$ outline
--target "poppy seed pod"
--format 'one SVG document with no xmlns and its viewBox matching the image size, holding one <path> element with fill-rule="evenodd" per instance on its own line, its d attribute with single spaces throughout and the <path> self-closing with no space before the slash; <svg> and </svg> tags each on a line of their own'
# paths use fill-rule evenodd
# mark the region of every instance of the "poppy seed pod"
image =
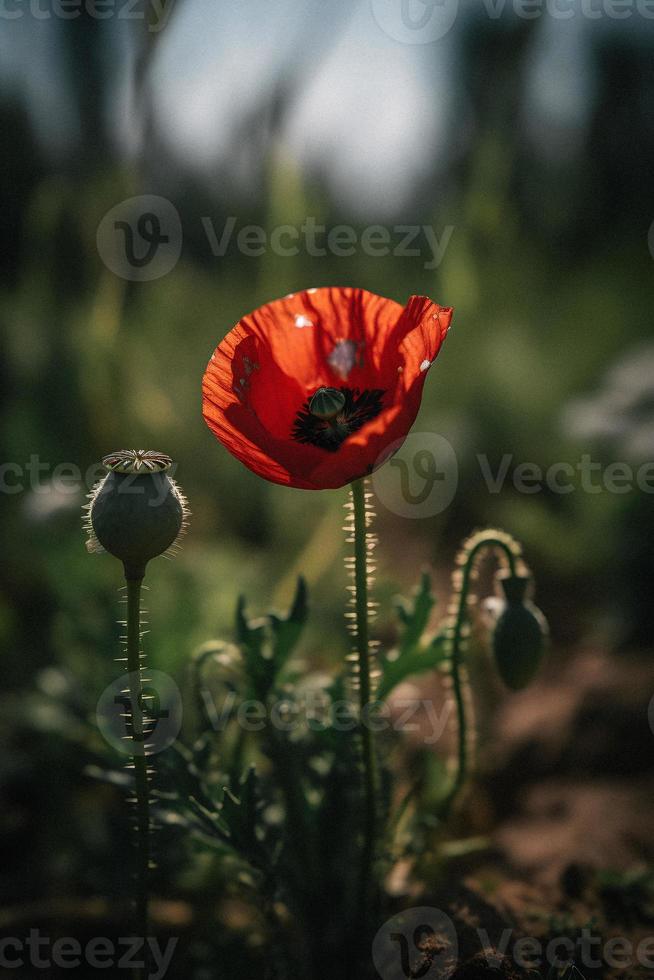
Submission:
<svg viewBox="0 0 654 980">
<path fill-rule="evenodd" d="M 309 410 L 312 415 L 325 420 L 330 420 L 336 417 L 343 410 L 346 400 L 345 395 L 337 389 L 328 387 L 321 387 L 313 396 L 310 400 L 309 406 Z"/>
<path fill-rule="evenodd" d="M 86 547 L 92 552 L 105 550 L 123 562 L 127 579 L 142 579 L 148 561 L 170 550 L 186 528 L 188 510 L 185 498 L 176 484 L 168 475 L 173 460 L 164 454 L 141 450 L 124 450 L 105 456 L 102 462 L 108 473 L 95 487 L 91 493 L 85 525 L 89 536 Z"/>
<path fill-rule="evenodd" d="M 499 673 L 506 686 L 515 691 L 525 688 L 536 674 L 544 653 L 547 624 L 544 615 L 527 597 L 527 591 L 531 580 L 529 576 L 504 574 L 497 577 L 505 596 L 493 632 L 493 652 Z"/>
</svg>

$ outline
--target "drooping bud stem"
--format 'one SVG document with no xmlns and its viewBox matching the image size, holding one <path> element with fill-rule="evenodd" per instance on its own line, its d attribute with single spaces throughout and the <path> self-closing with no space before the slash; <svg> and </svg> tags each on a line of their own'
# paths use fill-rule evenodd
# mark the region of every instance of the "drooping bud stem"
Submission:
<svg viewBox="0 0 654 980">
<path fill-rule="evenodd" d="M 463 658 L 468 616 L 468 602 L 471 583 L 475 572 L 476 562 L 480 552 L 487 548 L 499 550 L 505 559 L 511 576 L 515 577 L 520 556 L 520 545 L 509 535 L 499 530 L 489 529 L 475 534 L 465 541 L 457 560 L 458 567 L 455 572 L 453 582 L 457 600 L 453 610 L 453 620 L 449 631 L 450 649 L 449 671 L 457 715 L 457 754 L 455 775 L 450 789 L 440 807 L 440 814 L 443 819 L 447 818 L 465 782 L 468 769 L 468 743 L 469 735 L 466 705 L 467 693 Z"/>
<path fill-rule="evenodd" d="M 310 400 L 309 405 L 309 410 L 311 414 L 323 420 L 328 421 L 334 419 L 342 410 L 345 404 L 346 399 L 344 393 L 335 388 L 329 387 L 321 387 L 315 393 Z"/>
</svg>

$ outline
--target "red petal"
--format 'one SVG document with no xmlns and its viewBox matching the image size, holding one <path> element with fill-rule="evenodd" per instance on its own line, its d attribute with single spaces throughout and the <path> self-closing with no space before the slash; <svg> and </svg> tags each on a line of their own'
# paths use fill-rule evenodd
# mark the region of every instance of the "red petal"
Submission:
<svg viewBox="0 0 654 980">
<path fill-rule="evenodd" d="M 418 411 L 427 367 L 435 358 L 450 325 L 452 310 L 437 306 L 425 297 L 412 297 L 404 309 L 395 302 L 360 289 L 346 288 L 311 289 L 268 304 L 242 319 L 216 349 L 203 378 L 203 412 L 208 425 L 229 450 L 256 473 L 272 481 L 298 487 L 319 489 L 340 486 L 371 471 L 391 443 L 407 435 Z M 384 388 L 384 410 L 355 434 L 349 436 L 335 454 L 291 439 L 291 431 L 298 411 L 319 386 L 342 386 L 361 389 Z"/>
</svg>

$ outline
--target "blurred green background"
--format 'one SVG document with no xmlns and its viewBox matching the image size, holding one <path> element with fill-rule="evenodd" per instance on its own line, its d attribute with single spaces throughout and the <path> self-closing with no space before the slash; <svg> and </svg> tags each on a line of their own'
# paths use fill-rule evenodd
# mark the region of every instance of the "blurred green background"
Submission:
<svg viewBox="0 0 654 980">
<path fill-rule="evenodd" d="M 93 19 L 38 21 L 29 15 L 2 24 L 6 84 L 0 110 L 7 135 L 0 164 L 2 460 L 20 468 L 3 469 L 0 622 L 4 700 L 16 710 L 15 694 L 72 677 L 90 704 L 116 673 L 119 565 L 107 556 L 87 556 L 79 517 L 87 486 L 53 487 L 56 465 L 73 464 L 86 474 L 106 452 L 126 446 L 169 452 L 194 515 L 181 554 L 173 562 L 157 561 L 148 570 L 151 662 L 182 681 L 191 651 L 208 638 L 231 635 L 235 598 L 245 592 L 253 612 L 287 605 L 299 570 L 308 578 L 313 605 L 305 652 L 316 664 L 336 665 L 349 647 L 341 616 L 344 598 L 342 492 L 307 493 L 266 484 L 229 456 L 201 421 L 201 375 L 213 349 L 240 316 L 272 298 L 310 286 L 355 284 L 403 302 L 421 292 L 456 310 L 452 333 L 428 380 L 415 432 L 439 432 L 456 448 L 459 491 L 443 514 L 410 521 L 378 506 L 380 637 L 392 637 L 389 598 L 414 586 L 422 565 L 431 564 L 444 584 L 459 540 L 477 526 L 498 523 L 523 541 L 560 658 L 589 642 L 602 649 L 651 648 L 652 497 L 644 492 L 518 493 L 509 480 L 498 494 L 489 494 L 477 457 L 484 453 L 495 471 L 507 453 L 517 462 L 576 464 L 586 452 L 603 465 L 622 460 L 635 468 L 654 458 L 654 387 L 651 330 L 654 106 L 651 21 L 521 19 L 507 7 L 500 18 L 462 3 L 457 24 L 432 44 L 404 44 L 383 34 L 367 3 L 353 6 L 225 4 L 222 10 L 188 0 L 177 3 L 163 31 L 148 31 L 145 22 Z M 208 215 L 219 232 L 228 216 L 268 230 L 314 217 L 326 227 L 417 224 L 454 229 L 438 269 L 425 269 L 426 254 L 404 257 L 277 255 L 212 254 L 201 222 Z M 127 281 L 106 268 L 95 244 L 98 225 L 109 208 L 139 193 L 170 199 L 180 215 L 184 235 L 181 259 L 167 275 L 150 282 Z M 43 857 L 53 836 L 14 785 L 20 761 L 9 754 L 2 763 L 12 794 L 7 851 L 29 838 Z M 6 886 L 13 897 L 67 877 L 56 865 L 32 880 L 21 863 Z M 313 122 L 302 101 L 310 84 L 326 103 Z M 67 808 L 50 797 L 47 807 L 62 832 Z M 25 468 L 35 456 L 46 467 L 36 477 Z M 339 80 L 330 104 L 328 81 Z M 30 50 L 41 60 L 28 68 Z"/>
</svg>

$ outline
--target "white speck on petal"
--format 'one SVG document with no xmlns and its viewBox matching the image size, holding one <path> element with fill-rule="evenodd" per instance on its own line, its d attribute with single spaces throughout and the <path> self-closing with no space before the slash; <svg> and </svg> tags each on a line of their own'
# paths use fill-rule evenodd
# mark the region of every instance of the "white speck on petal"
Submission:
<svg viewBox="0 0 654 980">
<path fill-rule="evenodd" d="M 423 372 L 427 370 L 431 366 L 431 362 L 429 360 L 425 360 L 421 363 L 420 367 L 420 371 Z"/>
<path fill-rule="evenodd" d="M 316 287 L 312 287 L 312 288 L 307 289 L 307 293 L 312 294 L 316 293 L 317 292 L 317 288 Z"/>
<path fill-rule="evenodd" d="M 303 314 L 295 314 L 295 327 L 300 328 L 315 326 L 313 322 L 310 318 Z"/>
<path fill-rule="evenodd" d="M 357 343 L 351 340 L 339 340 L 332 351 L 327 360 L 331 368 L 343 381 L 347 380 L 349 374 L 355 365 L 357 353 Z"/>
</svg>

